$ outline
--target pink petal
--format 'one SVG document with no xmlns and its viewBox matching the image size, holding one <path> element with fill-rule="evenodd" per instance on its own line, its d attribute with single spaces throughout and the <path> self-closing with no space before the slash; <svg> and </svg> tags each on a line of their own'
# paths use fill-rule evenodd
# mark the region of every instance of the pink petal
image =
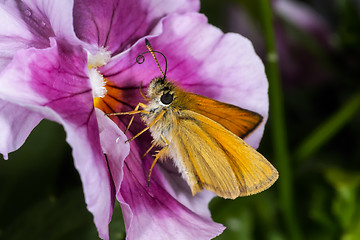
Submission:
<svg viewBox="0 0 360 240">
<path fill-rule="evenodd" d="M 45 48 L 50 46 L 50 42 L 49 38 L 56 36 L 59 38 L 64 38 L 72 42 L 80 44 L 74 33 L 72 25 L 72 15 L 73 1 L 41 0 L 28 0 L 26 1 L 6 1 L 0 4 L 0 71 L 10 62 L 14 54 L 17 50 L 30 47 Z"/>
<path fill-rule="evenodd" d="M 123 167 L 124 161 L 130 151 L 130 147 L 128 143 L 125 143 L 126 139 L 127 139 L 123 132 L 119 128 L 113 121 L 111 121 L 109 117 L 105 116 L 103 112 L 98 109 L 95 109 L 99 126 L 100 138 L 103 151 L 106 155 L 108 160 L 109 167 L 111 171 L 112 177 L 117 180 L 114 186 L 117 194 L 120 190 L 120 186 L 123 179 Z"/>
<path fill-rule="evenodd" d="M 212 238 L 222 233 L 225 228 L 221 225 L 213 222 L 208 214 L 204 216 L 197 214 L 175 200 L 163 187 L 163 183 L 155 170 L 150 185 L 149 189 L 146 182 L 149 165 L 141 162 L 137 150 L 131 152 L 125 162 L 124 171 L 124 177 L 118 197 L 122 207 L 126 226 L 128 239 L 208 239 Z M 145 161 L 150 164 L 153 157 L 147 157 Z M 201 202 L 207 206 L 207 202 Z M 135 148 L 134 142 L 131 147 Z"/>
<path fill-rule="evenodd" d="M 97 0 L 75 0 L 74 9 L 74 25 L 77 36 L 82 40 L 93 45 L 100 47 L 105 47 L 115 55 L 127 49 L 141 37 L 147 34 L 161 18 L 170 13 L 176 12 L 197 11 L 199 8 L 199 1 L 191 0 L 130 0 L 126 1 L 114 0 L 103 1 Z"/>
<path fill-rule="evenodd" d="M 79 172 L 83 185 L 85 200 L 86 201 L 88 210 L 93 214 L 95 224 L 102 239 L 108 239 L 108 226 L 113 212 L 114 202 L 114 186 L 109 173 L 107 163 L 101 148 L 99 138 L 98 125 L 95 114 L 93 112 L 89 118 L 87 124 L 83 126 L 79 126 L 64 122 L 62 123 L 67 134 L 67 142 L 72 146 L 75 166 Z"/>
<path fill-rule="evenodd" d="M 210 218 L 211 214 L 209 210 L 208 204 L 204 203 L 209 203 L 214 196 L 216 196 L 215 194 L 209 191 L 205 190 L 193 196 L 189 187 L 186 182 L 178 172 L 173 164 L 170 160 L 157 166 L 161 173 L 158 177 L 160 178 L 164 189 L 179 202 L 186 207 L 198 215 L 206 218 Z"/>
<path fill-rule="evenodd" d="M 42 116 L 37 113 L 15 104 L 5 101 L 0 100 L 0 151 L 3 155 L 6 160 L 8 157 L 8 153 L 16 150 L 23 144 L 30 133 L 35 126 L 42 120 Z"/>
<path fill-rule="evenodd" d="M 99 231 L 100 238 L 108 239 L 108 226 L 112 213 L 114 201 L 114 189 L 108 169 L 107 163 L 101 148 L 98 125 L 94 111 L 92 93 L 87 73 L 87 54 L 79 47 L 73 47 L 62 41 L 57 42 L 53 41 L 52 47 L 41 50 L 32 48 L 18 51 L 12 61 L 0 75 L 0 95 L 10 102 L 19 104 L 30 110 L 37 112 L 45 117 L 56 121 L 63 125 L 67 134 L 67 140 L 73 149 L 75 165 L 79 172 L 82 180 L 87 206 L 94 216 L 94 221 Z"/>
</svg>

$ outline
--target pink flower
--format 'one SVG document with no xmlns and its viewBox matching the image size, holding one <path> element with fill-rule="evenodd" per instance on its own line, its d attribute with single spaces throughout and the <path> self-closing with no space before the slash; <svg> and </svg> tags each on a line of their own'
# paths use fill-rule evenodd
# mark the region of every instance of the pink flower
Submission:
<svg viewBox="0 0 360 240">
<path fill-rule="evenodd" d="M 112 122 L 103 112 L 116 112 L 132 110 L 142 99 L 139 93 L 140 81 L 146 85 L 160 73 L 151 59 L 140 65 L 136 63 L 136 56 L 145 51 L 144 38 L 148 38 L 155 49 L 164 53 L 168 60 L 168 77 L 186 89 L 218 100 L 234 104 L 259 113 L 266 119 L 268 110 L 267 83 L 262 63 L 256 55 L 249 41 L 237 34 L 224 34 L 218 29 L 208 24 L 205 17 L 197 13 L 199 2 L 194 0 L 166 1 L 162 0 L 142 1 L 84 1 L 29 0 L 0 3 L 0 120 L 0 150 L 4 157 L 21 146 L 33 128 L 45 117 L 63 125 L 67 134 L 67 140 L 73 150 L 75 165 L 81 176 L 87 207 L 92 214 L 101 238 L 108 239 L 108 224 L 111 219 L 115 197 L 120 202 L 125 220 L 127 239 L 210 239 L 220 234 L 225 227 L 212 221 L 207 205 L 214 194 L 204 191 L 193 197 L 189 188 L 171 164 L 158 164 L 153 171 L 150 188 L 146 181 L 148 170 L 153 159 L 150 154 L 141 160 L 141 156 L 151 144 L 150 135 L 144 135 L 125 145 L 125 140 L 145 127 L 137 118 L 126 137 L 122 132 L 130 119 L 126 117 L 115 117 Z M 254 147 L 258 146 L 264 127 L 263 123 L 246 141 Z"/>
</svg>

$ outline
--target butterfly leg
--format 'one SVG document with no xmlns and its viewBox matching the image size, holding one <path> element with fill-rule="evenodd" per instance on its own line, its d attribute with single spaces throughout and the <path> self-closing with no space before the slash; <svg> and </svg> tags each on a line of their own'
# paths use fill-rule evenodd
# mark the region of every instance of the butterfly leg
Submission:
<svg viewBox="0 0 360 240">
<path fill-rule="evenodd" d="M 150 182 L 152 171 L 155 165 L 159 158 L 160 158 L 165 155 L 167 155 L 168 146 L 168 142 L 166 138 L 162 135 L 161 134 L 161 138 L 165 143 L 166 144 L 160 151 L 159 150 L 155 156 L 155 158 L 151 166 L 149 171 L 147 183 L 148 183 L 148 187 L 150 186 Z"/>
<path fill-rule="evenodd" d="M 130 127 L 136 114 L 141 113 L 147 114 L 150 112 L 143 110 L 139 110 L 139 109 L 141 106 L 144 110 L 146 107 L 146 105 L 142 103 L 139 103 L 135 108 L 133 111 L 123 112 L 114 113 L 110 113 L 106 114 L 107 116 L 120 115 L 132 115 L 131 119 L 124 133 L 126 134 Z"/>
<path fill-rule="evenodd" d="M 143 98 L 147 101 L 148 101 L 151 99 L 145 95 L 142 90 L 142 83 L 141 81 L 139 88 L 140 93 Z"/>
<path fill-rule="evenodd" d="M 139 103 L 135 108 L 133 111 L 123 112 L 114 113 L 110 113 L 104 114 L 108 116 L 119 115 L 134 115 L 139 113 L 143 113 L 147 114 L 150 112 L 143 110 L 139 110 L 138 111 L 139 107 L 146 108 L 147 106 L 143 103 Z"/>
<path fill-rule="evenodd" d="M 141 159 L 143 159 L 152 149 L 156 144 L 157 143 L 153 142 L 150 148 L 142 155 Z"/>
<path fill-rule="evenodd" d="M 131 138 L 125 141 L 128 142 L 133 140 L 149 129 L 165 114 L 165 111 L 162 111 L 149 125 L 137 134 Z M 142 110 L 139 111 L 142 112 Z M 147 110 L 146 112 L 148 113 Z"/>
<path fill-rule="evenodd" d="M 150 126 L 149 126 L 145 128 L 137 134 L 131 138 L 126 140 L 125 143 L 129 142 L 133 140 L 149 129 L 150 129 Z"/>
<path fill-rule="evenodd" d="M 135 115 L 132 115 L 132 116 L 128 125 L 124 133 L 126 134 L 130 127 L 134 119 Z M 139 107 L 142 107 L 143 109 L 146 108 L 146 105 L 142 103 L 139 103 L 134 110 L 134 111 L 138 111 Z M 140 113 L 150 113 L 144 110 L 140 110 Z"/>
</svg>

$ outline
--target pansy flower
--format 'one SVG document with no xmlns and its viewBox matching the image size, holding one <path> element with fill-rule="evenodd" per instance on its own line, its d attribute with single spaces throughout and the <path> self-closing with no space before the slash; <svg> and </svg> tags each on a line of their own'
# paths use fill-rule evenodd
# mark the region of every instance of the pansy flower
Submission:
<svg viewBox="0 0 360 240">
<path fill-rule="evenodd" d="M 150 186 L 147 186 L 147 174 L 153 159 L 151 153 L 142 158 L 151 143 L 151 135 L 145 134 L 128 143 L 124 141 L 145 128 L 144 124 L 136 117 L 127 135 L 123 133 L 129 121 L 129 117 L 107 117 L 104 113 L 131 111 L 142 99 L 139 88 L 141 82 L 144 87 L 155 77 L 161 75 L 154 62 L 150 59 L 139 65 L 135 58 L 146 49 L 143 38 L 148 38 L 155 49 L 162 52 L 168 59 L 168 77 L 187 90 L 254 111 L 262 115 L 266 121 L 268 112 L 267 83 L 262 63 L 255 53 L 250 42 L 237 34 L 225 34 L 207 23 L 207 18 L 197 13 L 200 2 L 192 0 L 181 0 L 93 1 L 77 0 L 71 1 L 39 0 L 0 2 L 0 122 L 0 150 L 4 157 L 21 146 L 33 128 L 44 118 L 55 121 L 63 125 L 67 135 L 67 142 L 72 146 L 75 165 L 81 176 L 87 207 L 92 214 L 101 238 L 108 239 L 108 224 L 111 219 L 115 198 L 121 203 L 128 239 L 210 239 L 220 234 L 225 227 L 212 221 L 207 205 L 214 194 L 204 191 L 193 197 L 189 188 L 168 159 L 166 163 L 155 165 Z M 264 128 L 264 123 L 245 140 L 251 145 L 257 148 Z M 159 58 L 160 65 L 164 66 L 164 59 Z"/>
</svg>

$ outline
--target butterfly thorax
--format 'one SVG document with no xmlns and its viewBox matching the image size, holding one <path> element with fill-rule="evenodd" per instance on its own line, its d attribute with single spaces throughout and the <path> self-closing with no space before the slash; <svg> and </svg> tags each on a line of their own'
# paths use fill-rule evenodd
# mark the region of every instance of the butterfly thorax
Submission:
<svg viewBox="0 0 360 240">
<path fill-rule="evenodd" d="M 165 143 L 161 136 L 165 137 L 168 141 L 171 136 L 170 132 L 176 130 L 177 122 L 177 116 L 179 112 L 179 106 L 176 105 L 177 95 L 177 87 L 173 83 L 163 79 L 164 78 L 159 77 L 152 80 L 148 87 L 147 94 L 148 98 L 150 99 L 146 105 L 147 106 L 144 110 L 148 113 L 143 113 L 142 116 L 143 121 L 149 126 L 151 126 L 150 130 L 153 138 L 156 143 L 161 146 L 164 146 Z"/>
</svg>

